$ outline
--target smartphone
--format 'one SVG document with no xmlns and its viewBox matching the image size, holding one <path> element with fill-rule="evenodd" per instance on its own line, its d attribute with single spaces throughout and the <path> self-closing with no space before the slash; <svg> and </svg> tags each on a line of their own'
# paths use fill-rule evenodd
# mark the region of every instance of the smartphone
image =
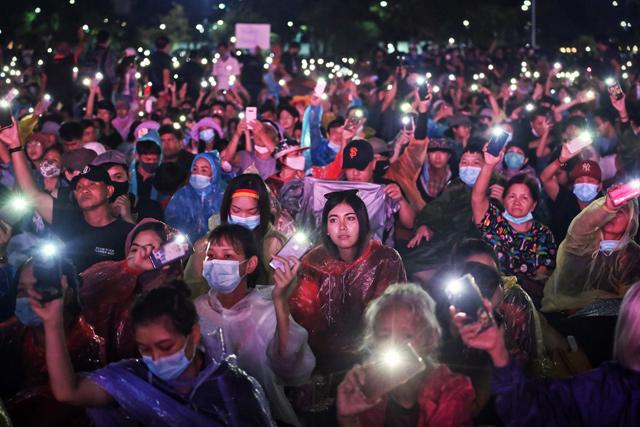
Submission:
<svg viewBox="0 0 640 427">
<path fill-rule="evenodd" d="M 409 132 L 413 132 L 415 129 L 415 123 L 413 118 L 411 115 L 407 115 L 402 117 L 403 130 Z"/>
<path fill-rule="evenodd" d="M 511 135 L 499 127 L 495 127 L 491 132 L 491 136 L 488 143 L 487 150 L 490 154 L 494 156 L 498 156 L 500 152 L 509 140 Z"/>
<path fill-rule="evenodd" d="M 38 249 L 33 257 L 33 273 L 36 280 L 34 288 L 42 297 L 42 301 L 50 301 L 62 297 L 62 289 L 61 285 L 62 269 L 60 258 L 59 249 L 54 243 L 45 243 L 42 247 Z"/>
<path fill-rule="evenodd" d="M 612 201 L 614 206 L 618 207 L 626 203 L 631 200 L 636 198 L 640 196 L 640 180 L 636 179 L 622 185 L 609 191 L 608 194 Z"/>
<path fill-rule="evenodd" d="M 425 100 L 429 94 L 429 89 L 430 85 L 426 80 L 424 83 L 418 86 L 418 88 L 419 96 L 420 100 Z"/>
<path fill-rule="evenodd" d="M 463 276 L 450 282 L 445 285 L 445 292 L 451 306 L 452 304 L 458 312 L 462 312 L 466 314 L 466 319 L 465 323 L 471 323 L 480 322 L 482 326 L 479 332 L 488 328 L 494 323 L 492 315 L 486 309 L 484 305 L 481 293 L 474 279 L 469 273 Z"/>
<path fill-rule="evenodd" d="M 324 94 L 327 84 L 326 80 L 324 79 L 318 79 L 314 91 L 315 96 L 320 97 Z"/>
<path fill-rule="evenodd" d="M 158 269 L 175 261 L 185 257 L 193 253 L 192 247 L 188 240 L 183 235 L 182 238 L 168 242 L 157 250 L 152 252 L 149 258 L 154 269 Z"/>
<path fill-rule="evenodd" d="M 12 118 L 12 114 L 11 112 L 10 105 L 6 105 L 0 104 L 0 130 L 6 129 L 12 127 L 13 123 Z"/>
<path fill-rule="evenodd" d="M 246 107 L 245 113 L 244 117 L 248 125 L 249 130 L 253 127 L 249 124 L 257 119 L 257 107 Z"/>
<path fill-rule="evenodd" d="M 313 245 L 306 234 L 299 231 L 294 234 L 281 249 L 277 254 L 278 257 L 288 258 L 289 257 L 293 257 L 300 259 Z M 279 269 L 284 272 L 284 265 L 278 260 L 272 259 L 269 265 L 274 269 Z"/>
<path fill-rule="evenodd" d="M 575 138 L 567 142 L 567 148 L 571 154 L 577 153 L 587 146 L 591 145 L 593 141 L 590 133 L 586 132 L 582 132 Z"/>
<path fill-rule="evenodd" d="M 609 86 L 608 84 L 608 90 L 609 94 L 617 100 L 619 100 L 623 98 L 624 97 L 624 93 L 618 81 L 614 80 L 613 80 Z"/>
<path fill-rule="evenodd" d="M 409 342 L 405 344 L 396 345 L 381 350 L 374 355 L 370 362 L 366 363 L 363 367 L 365 374 L 365 380 L 362 390 L 366 397 L 371 400 L 374 400 L 385 395 L 394 389 L 410 380 L 415 376 L 424 371 L 426 368 L 424 361 L 413 348 Z"/>
<path fill-rule="evenodd" d="M 355 110 L 347 119 L 345 124 L 345 128 L 348 130 L 354 130 L 359 128 L 361 124 L 363 117 L 363 113 L 359 110 Z"/>
</svg>

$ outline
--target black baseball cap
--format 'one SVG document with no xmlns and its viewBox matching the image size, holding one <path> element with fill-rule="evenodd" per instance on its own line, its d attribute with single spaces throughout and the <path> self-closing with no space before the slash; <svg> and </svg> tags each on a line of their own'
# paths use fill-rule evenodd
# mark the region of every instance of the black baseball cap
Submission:
<svg viewBox="0 0 640 427">
<path fill-rule="evenodd" d="M 343 151 L 343 169 L 349 169 L 354 168 L 362 171 L 369 165 L 374 158 L 374 152 L 370 143 L 362 139 L 354 139 L 347 144 Z"/>
<path fill-rule="evenodd" d="M 98 166 L 86 165 L 80 174 L 74 177 L 71 182 L 71 186 L 75 191 L 78 181 L 83 178 L 91 181 L 104 183 L 106 185 L 113 185 L 113 184 L 107 171 L 104 167 Z"/>
</svg>

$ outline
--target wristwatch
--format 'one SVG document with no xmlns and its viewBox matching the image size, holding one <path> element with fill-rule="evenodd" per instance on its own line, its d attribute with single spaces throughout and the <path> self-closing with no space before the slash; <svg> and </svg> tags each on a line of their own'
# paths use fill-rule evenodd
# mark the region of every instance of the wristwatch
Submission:
<svg viewBox="0 0 640 427">
<path fill-rule="evenodd" d="M 22 151 L 22 146 L 17 146 L 19 147 L 13 147 L 8 149 L 9 153 L 13 154 L 14 153 L 21 151 Z"/>
</svg>

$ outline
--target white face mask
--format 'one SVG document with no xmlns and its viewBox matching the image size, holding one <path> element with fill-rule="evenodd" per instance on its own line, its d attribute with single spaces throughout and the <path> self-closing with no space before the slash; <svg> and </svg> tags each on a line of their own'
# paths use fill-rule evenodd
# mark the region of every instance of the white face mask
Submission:
<svg viewBox="0 0 640 427">
<path fill-rule="evenodd" d="M 242 280 L 243 276 L 240 275 L 239 268 L 241 262 L 236 260 L 221 260 L 216 259 L 212 260 L 205 260 L 203 266 L 203 276 L 211 289 L 217 293 L 226 294 L 230 294 L 238 287 Z"/>
<path fill-rule="evenodd" d="M 293 157 L 289 157 L 285 158 L 285 162 L 284 160 L 285 165 L 292 169 L 302 171 L 306 170 L 305 169 L 305 160 L 304 156 L 297 156 Z"/>
<path fill-rule="evenodd" d="M 263 146 L 255 145 L 254 144 L 254 148 L 257 153 L 262 154 L 267 154 L 269 153 L 269 149 Z"/>
</svg>

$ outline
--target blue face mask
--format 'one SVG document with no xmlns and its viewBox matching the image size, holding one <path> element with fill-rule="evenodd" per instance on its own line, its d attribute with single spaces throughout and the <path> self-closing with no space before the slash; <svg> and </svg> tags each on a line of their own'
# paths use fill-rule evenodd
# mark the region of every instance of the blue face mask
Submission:
<svg viewBox="0 0 640 427">
<path fill-rule="evenodd" d="M 169 381 L 177 378 L 188 368 L 195 355 L 195 348 L 193 356 L 190 359 L 186 357 L 185 351 L 188 340 L 188 338 L 183 348 L 174 354 L 172 355 L 160 358 L 154 361 L 150 356 L 142 356 L 143 361 L 151 373 L 165 381 Z"/>
<path fill-rule="evenodd" d="M 213 140 L 215 136 L 215 131 L 212 129 L 206 129 L 199 132 L 199 138 L 204 141 L 209 142 L 213 141 Z"/>
<path fill-rule="evenodd" d="M 520 225 L 532 220 L 533 220 L 533 217 L 531 212 L 530 212 L 526 215 L 522 217 L 515 217 L 510 214 L 505 210 L 502 214 L 503 217 L 508 221 L 517 225 Z"/>
<path fill-rule="evenodd" d="M 524 165 L 525 157 L 521 154 L 514 152 L 509 152 L 505 154 L 504 159 L 505 163 L 509 169 L 520 169 Z"/>
<path fill-rule="evenodd" d="M 229 215 L 228 222 L 230 224 L 234 224 L 241 225 L 251 230 L 253 230 L 260 225 L 260 216 L 256 215 L 247 217 L 242 217 L 234 215 Z"/>
<path fill-rule="evenodd" d="M 609 254 L 616 250 L 620 242 L 619 240 L 601 240 L 600 243 L 600 252 L 604 253 Z"/>
<path fill-rule="evenodd" d="M 464 182 L 467 186 L 472 187 L 474 186 L 480 173 L 481 169 L 480 167 L 460 167 L 459 174 L 460 179 Z"/>
<path fill-rule="evenodd" d="M 578 199 L 582 202 L 590 202 L 595 199 L 597 195 L 599 190 L 598 185 L 590 183 L 575 183 L 573 192 Z"/>
<path fill-rule="evenodd" d="M 42 319 L 34 312 L 29 303 L 29 298 L 25 297 L 21 297 L 16 299 L 15 315 L 22 324 L 26 326 L 33 327 L 37 327 L 42 325 Z"/>
<path fill-rule="evenodd" d="M 192 174 L 190 177 L 189 182 L 191 186 L 198 190 L 201 190 L 211 185 L 211 177 L 206 176 L 197 174 Z"/>
<path fill-rule="evenodd" d="M 203 264 L 203 276 L 211 289 L 217 293 L 226 294 L 230 294 L 238 287 L 242 280 L 243 276 L 240 275 L 240 262 L 236 260 L 215 260 L 205 260 Z"/>
</svg>

